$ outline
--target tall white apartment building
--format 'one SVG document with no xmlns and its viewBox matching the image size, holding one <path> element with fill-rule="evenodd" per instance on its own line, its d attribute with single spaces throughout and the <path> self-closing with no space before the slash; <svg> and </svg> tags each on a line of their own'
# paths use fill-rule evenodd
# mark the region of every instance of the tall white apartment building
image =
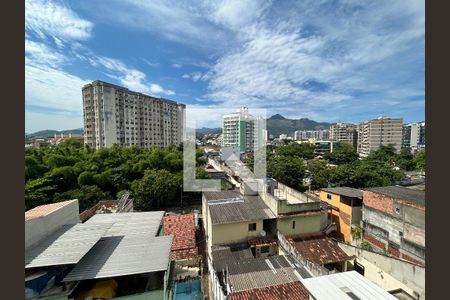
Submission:
<svg viewBox="0 0 450 300">
<path fill-rule="evenodd" d="M 115 144 L 126 146 L 138 146 L 149 149 L 153 146 L 165 147 L 171 144 L 180 144 L 184 137 L 185 105 L 168 99 L 158 98 L 131 91 L 125 88 L 98 80 L 84 86 L 82 90 L 84 123 L 84 143 L 94 149 L 111 146 Z"/>
<path fill-rule="evenodd" d="M 330 127 L 330 140 L 335 141 L 342 141 L 347 142 L 351 144 L 356 148 L 357 148 L 357 138 L 358 134 L 356 125 L 347 123 L 338 123 L 331 126 Z"/>
<path fill-rule="evenodd" d="M 395 148 L 397 152 L 400 152 L 402 144 L 402 136 L 403 118 L 397 118 L 379 117 L 379 118 L 363 122 L 358 125 L 358 142 L 357 151 L 362 158 L 368 156 L 370 152 L 378 149 L 382 145 L 388 145 L 392 144 Z"/>
<path fill-rule="evenodd" d="M 415 123 L 411 123 L 403 125 L 402 146 L 404 148 L 411 148 L 411 151 L 414 152 L 425 148 L 425 122 L 419 122 Z"/>
<path fill-rule="evenodd" d="M 240 153 L 251 152 L 265 144 L 264 132 L 265 128 L 264 123 L 264 119 L 251 115 L 246 107 L 243 107 L 235 112 L 223 116 L 223 147 L 238 147 L 240 152 Z"/>
</svg>

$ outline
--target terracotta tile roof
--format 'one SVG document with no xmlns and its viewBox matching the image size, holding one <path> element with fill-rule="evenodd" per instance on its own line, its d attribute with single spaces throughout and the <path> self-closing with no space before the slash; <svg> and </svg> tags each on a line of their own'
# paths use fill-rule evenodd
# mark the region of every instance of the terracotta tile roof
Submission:
<svg viewBox="0 0 450 300">
<path fill-rule="evenodd" d="M 289 283 L 254 289 L 238 292 L 231 293 L 229 296 L 229 300 L 255 300 L 259 299 L 270 300 L 286 299 L 301 300 L 309 300 L 309 293 L 307 289 L 298 281 Z"/>
<path fill-rule="evenodd" d="M 248 244 L 251 245 L 272 245 L 277 244 L 277 239 L 274 237 L 258 237 L 256 238 L 252 238 L 248 240 Z"/>
<path fill-rule="evenodd" d="M 322 235 L 310 235 L 312 236 L 296 237 L 289 237 L 288 240 L 295 248 L 305 260 L 321 265 L 332 263 L 342 262 L 351 259 L 337 244 L 336 242 L 329 238 Z"/>
<path fill-rule="evenodd" d="M 199 253 L 196 245 L 195 232 L 195 223 L 194 214 L 185 214 L 183 215 L 175 215 L 167 216 L 163 217 L 163 229 L 165 235 L 173 235 L 174 237 L 171 250 L 172 260 L 176 260 L 190 258 L 195 256 Z"/>
<path fill-rule="evenodd" d="M 25 220 L 30 220 L 40 218 L 45 216 L 72 202 L 78 200 L 68 200 L 66 201 L 62 201 L 60 202 L 43 205 L 38 206 L 32 209 L 25 212 Z"/>
</svg>

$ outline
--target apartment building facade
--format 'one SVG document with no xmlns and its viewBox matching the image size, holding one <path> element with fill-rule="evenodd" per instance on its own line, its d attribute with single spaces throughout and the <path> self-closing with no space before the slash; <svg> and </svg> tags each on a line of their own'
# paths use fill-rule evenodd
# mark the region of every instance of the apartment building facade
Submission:
<svg viewBox="0 0 450 300">
<path fill-rule="evenodd" d="M 370 152 L 376 150 L 383 145 L 393 145 L 398 153 L 400 152 L 402 144 L 402 137 L 403 119 L 399 118 L 379 117 L 379 118 L 363 122 L 358 125 L 358 135 L 357 152 L 362 157 L 368 156 Z"/>
<path fill-rule="evenodd" d="M 171 144 L 180 144 L 184 136 L 185 105 L 171 100 L 149 96 L 141 93 L 131 91 L 126 88 L 98 80 L 84 86 L 82 90 L 84 123 L 84 143 L 94 149 L 99 149 L 103 147 L 110 147 L 115 144 L 126 146 L 138 146 L 149 149 L 153 146 L 165 147 Z"/>
<path fill-rule="evenodd" d="M 238 147 L 241 153 L 252 152 L 265 144 L 264 137 L 264 129 L 265 131 L 264 121 L 262 118 L 251 115 L 246 107 L 244 107 L 233 113 L 223 116 L 223 147 Z"/>
<path fill-rule="evenodd" d="M 331 126 L 330 127 L 330 140 L 347 142 L 353 145 L 356 150 L 358 138 L 357 126 L 353 124 L 345 123 L 338 123 Z"/>
<path fill-rule="evenodd" d="M 411 123 L 403 125 L 402 136 L 402 148 L 411 148 L 411 152 L 416 152 L 425 148 L 425 122 L 419 122 L 415 123 Z"/>
<path fill-rule="evenodd" d="M 329 130 L 300 130 L 294 132 L 294 139 L 297 140 L 306 140 L 310 139 L 323 140 L 327 140 L 330 138 L 330 134 Z"/>
</svg>

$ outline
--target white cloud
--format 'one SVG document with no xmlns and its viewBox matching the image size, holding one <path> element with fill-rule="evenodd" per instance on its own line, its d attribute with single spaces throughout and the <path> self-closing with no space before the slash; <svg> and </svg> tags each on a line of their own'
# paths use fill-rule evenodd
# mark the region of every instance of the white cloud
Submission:
<svg viewBox="0 0 450 300">
<path fill-rule="evenodd" d="M 38 0 L 25 0 L 25 29 L 34 33 L 43 39 L 47 36 L 56 37 L 59 41 L 64 40 L 85 40 L 90 38 L 92 34 L 93 23 L 87 20 L 81 18 L 74 12 L 62 3 L 54 1 Z"/>
<path fill-rule="evenodd" d="M 49 66 L 54 67 L 58 67 L 67 62 L 66 57 L 60 53 L 42 43 L 36 42 L 26 39 L 25 42 L 25 51 L 27 63 L 32 64 L 36 64 Z"/>
<path fill-rule="evenodd" d="M 160 94 L 173 95 L 175 94 L 175 92 L 171 90 L 167 90 L 163 89 L 160 85 L 156 84 L 150 84 L 150 91 L 153 93 Z"/>
<path fill-rule="evenodd" d="M 218 0 L 216 1 L 206 1 L 205 5 L 209 12 L 208 17 L 214 22 L 225 26 L 233 30 L 237 30 L 245 26 L 258 21 L 262 16 L 265 10 L 270 6 L 272 1 L 260 0 L 242 0 L 238 1 L 226 0 Z"/>
<path fill-rule="evenodd" d="M 159 67 L 160 65 L 160 63 L 151 62 L 148 60 L 144 58 L 141 58 L 148 66 L 153 67 Z"/>
<path fill-rule="evenodd" d="M 182 66 L 182 65 L 175 63 L 174 62 L 171 66 L 174 68 L 181 68 Z"/>
<path fill-rule="evenodd" d="M 206 77 L 200 72 L 193 72 L 188 74 L 184 74 L 183 73 L 182 78 L 186 79 L 190 79 L 196 82 L 199 80 L 205 80 L 202 78 Z"/>
</svg>

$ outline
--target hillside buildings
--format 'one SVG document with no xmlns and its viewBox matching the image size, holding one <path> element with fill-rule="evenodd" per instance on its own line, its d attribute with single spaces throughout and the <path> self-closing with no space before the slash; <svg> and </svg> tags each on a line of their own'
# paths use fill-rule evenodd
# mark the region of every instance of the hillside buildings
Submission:
<svg viewBox="0 0 450 300">
<path fill-rule="evenodd" d="M 126 88 L 97 80 L 82 87 L 84 123 L 84 143 L 94 149 L 111 146 L 115 144 L 127 146 L 140 146 L 148 149 L 155 145 L 161 147 L 181 143 L 184 135 L 184 121 L 185 105 L 174 101 L 161 98 L 157 98 L 140 93 L 131 91 Z"/>
<path fill-rule="evenodd" d="M 411 123 L 403 125 L 402 138 L 402 148 L 411 148 L 411 152 L 416 152 L 425 148 L 425 122 L 419 122 L 415 123 Z"/>
<path fill-rule="evenodd" d="M 223 147 L 238 147 L 240 152 L 241 153 L 252 152 L 265 144 L 263 119 L 259 117 L 251 115 L 246 107 L 244 107 L 233 113 L 223 116 Z"/>
<path fill-rule="evenodd" d="M 379 117 L 379 118 L 363 122 L 358 125 L 358 137 L 357 152 L 362 157 L 368 156 L 370 152 L 378 149 L 382 145 L 393 145 L 398 153 L 400 152 L 402 143 L 402 134 L 403 118 L 397 118 Z"/>
<path fill-rule="evenodd" d="M 330 134 L 329 130 L 300 130 L 294 132 L 294 140 L 306 140 L 310 139 L 321 140 L 327 140 L 330 138 Z"/>
<path fill-rule="evenodd" d="M 358 134 L 356 125 L 347 123 L 339 123 L 332 125 L 330 128 L 330 140 L 341 142 L 341 141 L 350 143 L 351 144 L 355 147 L 355 150 L 357 148 Z"/>
</svg>

